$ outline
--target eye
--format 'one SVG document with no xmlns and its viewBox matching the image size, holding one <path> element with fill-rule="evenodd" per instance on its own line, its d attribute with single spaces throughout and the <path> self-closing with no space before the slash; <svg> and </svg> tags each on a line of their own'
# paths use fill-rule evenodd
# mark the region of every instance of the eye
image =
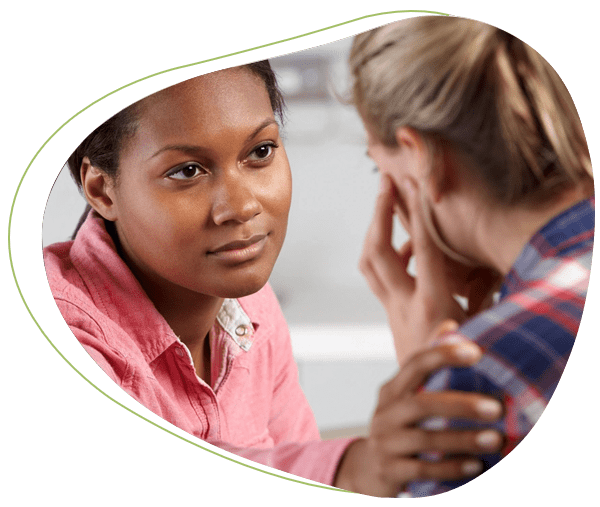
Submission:
<svg viewBox="0 0 600 507">
<path fill-rule="evenodd" d="M 167 179 L 168 178 L 179 180 L 184 180 L 191 179 L 199 175 L 204 169 L 199 164 L 195 163 L 186 163 L 182 165 L 175 168 L 166 175 Z"/>
<path fill-rule="evenodd" d="M 368 159 L 373 160 L 369 149 L 367 149 L 365 153 L 365 155 Z M 379 169 L 377 165 L 375 165 L 372 169 L 372 173 L 378 173 L 379 171 Z"/>
<path fill-rule="evenodd" d="M 258 161 L 262 161 L 267 159 L 271 157 L 274 153 L 275 149 L 279 146 L 272 142 L 268 142 L 260 145 L 255 148 L 250 154 L 248 158 L 249 160 Z"/>
</svg>

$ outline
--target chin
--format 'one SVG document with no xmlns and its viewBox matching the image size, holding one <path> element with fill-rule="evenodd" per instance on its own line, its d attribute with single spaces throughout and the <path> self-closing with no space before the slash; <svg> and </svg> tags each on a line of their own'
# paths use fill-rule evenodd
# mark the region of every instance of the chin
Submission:
<svg viewBox="0 0 600 507">
<path fill-rule="evenodd" d="M 218 297 L 232 299 L 245 297 L 254 294 L 262 289 L 268 283 L 268 276 L 257 276 L 238 281 L 227 286 L 223 286 L 218 288 L 215 295 Z"/>
<path fill-rule="evenodd" d="M 266 284 L 266 282 L 261 285 L 258 285 L 250 287 L 238 288 L 235 290 L 227 290 L 221 291 L 216 295 L 221 298 L 232 299 L 242 298 L 256 293 L 260 291 Z"/>
</svg>

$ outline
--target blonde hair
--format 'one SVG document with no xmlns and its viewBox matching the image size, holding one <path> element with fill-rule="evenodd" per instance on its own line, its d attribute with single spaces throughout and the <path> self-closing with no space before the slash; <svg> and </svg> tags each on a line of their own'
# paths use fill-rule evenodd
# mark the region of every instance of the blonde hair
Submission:
<svg viewBox="0 0 600 507">
<path fill-rule="evenodd" d="M 502 30 L 480 22 L 452 17 L 428 16 L 406 19 L 356 36 L 350 56 L 350 65 L 353 78 L 352 100 L 381 142 L 389 146 L 396 146 L 395 132 L 399 127 L 408 126 L 420 132 L 434 149 L 441 144 L 449 144 L 473 163 L 468 165 L 484 183 L 498 202 L 508 205 L 544 200 L 563 188 L 593 182 L 590 157 L 582 127 L 574 104 L 564 84 L 552 67 L 531 47 Z"/>
</svg>

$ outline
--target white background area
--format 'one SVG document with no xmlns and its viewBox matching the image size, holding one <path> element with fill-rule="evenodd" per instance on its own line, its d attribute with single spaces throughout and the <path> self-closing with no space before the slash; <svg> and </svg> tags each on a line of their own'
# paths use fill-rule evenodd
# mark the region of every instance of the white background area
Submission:
<svg viewBox="0 0 600 507">
<path fill-rule="evenodd" d="M 279 299 L 289 325 L 302 387 L 312 407 L 319 426 L 326 436 L 333 430 L 367 426 L 375 406 L 380 385 L 397 371 L 391 337 L 382 308 L 367 286 L 357 267 L 364 236 L 370 220 L 377 191 L 379 177 L 366 153 L 365 135 L 359 118 L 354 109 L 335 97 L 348 92 L 347 61 L 352 38 L 345 39 L 271 60 L 287 100 L 284 141 L 293 174 L 293 194 L 287 237 L 270 282 Z M 85 204 L 65 166 L 52 189 L 44 215 L 43 232 L 44 245 L 70 238 Z M 398 227 L 396 237 L 399 243 L 407 239 L 405 232 Z"/>
</svg>

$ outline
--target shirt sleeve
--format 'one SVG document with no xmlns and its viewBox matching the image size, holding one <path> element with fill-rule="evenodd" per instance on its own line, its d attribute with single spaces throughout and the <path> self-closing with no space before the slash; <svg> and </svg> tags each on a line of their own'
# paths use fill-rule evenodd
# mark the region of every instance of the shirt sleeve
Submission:
<svg viewBox="0 0 600 507">
<path fill-rule="evenodd" d="M 355 440 L 351 438 L 322 441 L 317 441 L 298 443 L 284 443 L 268 449 L 235 448 L 225 443 L 215 442 L 210 443 L 229 452 L 261 464 L 307 479 L 327 485 L 333 485 L 339 463 L 349 444 Z"/>
<path fill-rule="evenodd" d="M 268 425 L 268 431 L 276 446 L 270 449 L 240 449 L 225 445 L 215 444 L 236 454 L 260 463 L 298 476 L 329 485 L 333 484 L 339 463 L 347 447 L 355 439 L 344 439 L 321 441 L 317 424 L 311 408 L 301 388 L 298 369 L 292 350 L 289 329 L 274 293 L 270 287 L 266 287 L 252 299 L 253 307 L 249 308 L 249 312 L 254 315 L 260 315 L 261 326 L 268 326 L 269 340 L 265 360 L 272 365 L 270 371 L 273 378 Z"/>
</svg>

